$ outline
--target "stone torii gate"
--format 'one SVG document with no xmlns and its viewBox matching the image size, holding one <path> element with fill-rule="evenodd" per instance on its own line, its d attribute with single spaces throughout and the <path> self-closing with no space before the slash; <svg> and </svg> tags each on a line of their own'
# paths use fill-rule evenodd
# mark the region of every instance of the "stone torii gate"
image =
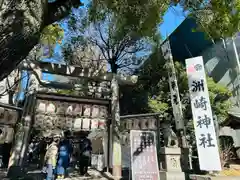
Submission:
<svg viewBox="0 0 240 180">
<path fill-rule="evenodd" d="M 109 139 L 112 139 L 110 143 L 112 147 L 113 176 L 117 179 L 121 177 L 121 168 L 122 164 L 121 159 L 121 148 L 119 136 L 118 137 L 120 122 L 119 95 L 119 84 L 125 84 L 132 85 L 137 82 L 137 76 L 130 76 L 118 75 L 107 72 L 103 73 L 96 72 L 96 71 L 89 68 L 84 68 L 76 66 L 71 66 L 53 63 L 32 61 L 30 62 L 25 61 L 21 64 L 20 69 L 29 71 L 31 75 L 30 76 L 29 88 L 24 105 L 23 110 L 21 121 L 18 126 L 18 129 L 16 134 L 11 156 L 9 162 L 9 167 L 15 167 L 19 172 L 19 167 L 22 167 L 28 144 L 32 121 L 33 121 L 33 114 L 35 113 L 34 106 L 37 97 L 36 95 L 41 92 L 46 92 L 46 87 L 50 87 L 62 89 L 80 90 L 85 92 L 89 91 L 89 87 L 82 86 L 81 84 L 75 84 L 66 83 L 52 82 L 41 80 L 42 73 L 48 73 L 54 75 L 60 75 L 74 79 L 76 83 L 77 83 L 82 79 L 87 79 L 91 81 L 109 81 L 111 85 L 109 90 L 105 87 L 95 87 L 96 92 L 106 94 L 106 99 L 109 99 L 111 101 L 110 106 L 110 115 L 109 119 L 111 119 L 110 127 L 111 131 Z M 91 100 L 98 100 L 96 97 Z M 80 97 L 82 98 L 89 99 L 86 97 Z M 49 90 L 47 93 L 49 94 Z"/>
</svg>

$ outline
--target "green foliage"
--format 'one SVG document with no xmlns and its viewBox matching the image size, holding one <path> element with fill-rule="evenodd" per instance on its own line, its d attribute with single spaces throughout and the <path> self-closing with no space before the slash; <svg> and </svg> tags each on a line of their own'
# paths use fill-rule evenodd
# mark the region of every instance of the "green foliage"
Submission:
<svg viewBox="0 0 240 180">
<path fill-rule="evenodd" d="M 202 31 L 207 33 L 207 35 L 214 39 L 219 38 L 223 38 L 232 36 L 236 33 L 239 32 L 240 24 L 240 0 L 213 0 L 209 1 L 199 0 L 191 1 L 193 0 L 188 0 L 183 4 L 182 4 L 185 8 L 191 12 L 191 16 L 193 16 L 197 21 L 199 25 L 199 29 Z"/>
<path fill-rule="evenodd" d="M 40 43 L 42 46 L 41 50 L 40 48 L 41 54 L 45 54 L 42 52 L 44 51 L 47 46 L 49 50 L 48 56 L 51 57 L 53 55 L 54 49 L 57 43 L 60 44 L 62 43 L 62 40 L 64 36 L 64 31 L 60 25 L 58 24 L 51 24 L 44 28 L 40 37 Z"/>
<path fill-rule="evenodd" d="M 98 54 L 96 60 L 104 59 L 106 61 L 110 64 L 111 70 L 112 72 L 116 73 L 120 70 L 129 73 L 133 67 L 137 66 L 143 62 L 147 58 L 150 53 L 151 47 L 152 44 L 159 40 L 159 36 L 156 32 L 156 28 L 153 33 L 140 33 L 142 24 L 140 22 L 132 24 L 130 29 L 126 26 L 122 26 L 120 19 L 117 14 L 108 7 L 98 9 L 100 4 L 93 8 L 94 0 L 88 10 L 88 11 L 78 14 L 72 14 L 68 20 L 68 27 L 71 34 L 70 38 L 66 44 L 64 44 L 64 50 L 65 60 L 69 62 L 73 62 L 68 58 L 72 58 L 71 55 L 78 49 L 83 52 L 86 50 L 86 47 L 91 47 L 95 49 L 95 54 L 90 53 L 86 53 L 87 59 L 91 59 Z M 103 10 L 104 16 L 100 15 Z M 93 12 L 94 8 L 98 8 Z"/>
<path fill-rule="evenodd" d="M 162 18 L 169 6 L 180 4 L 185 10 L 190 12 L 190 16 L 194 17 L 199 25 L 198 30 L 205 32 L 210 38 L 215 39 L 221 37 L 228 37 L 233 35 L 239 31 L 240 25 L 240 0 L 212 0 L 210 1 L 202 0 L 138 0 L 92 0 L 92 1 L 89 7 L 90 20 L 93 21 L 106 18 L 106 17 L 109 12 L 113 13 L 118 24 L 119 29 L 117 31 L 118 37 L 126 33 L 124 32 L 132 31 L 136 32 L 140 35 L 147 36 L 145 35 L 154 34 L 159 25 L 162 21 Z"/>
<path fill-rule="evenodd" d="M 92 1 L 89 7 L 90 16 L 89 17 L 91 21 L 95 21 L 100 19 L 104 19 L 109 13 L 113 14 L 116 21 L 118 27 L 116 31 L 117 37 L 122 37 L 128 32 L 134 32 L 140 36 L 153 36 L 158 28 L 158 25 L 162 22 L 162 18 L 164 14 L 168 7 L 170 0 L 92 0 Z"/>
<path fill-rule="evenodd" d="M 166 63 L 157 47 L 153 52 L 149 59 L 138 72 L 139 76 L 139 80 L 134 92 L 131 96 L 135 98 L 144 92 L 148 100 L 142 103 L 142 107 L 145 102 L 145 112 L 171 112 L 171 102 L 169 86 L 168 77 L 168 69 Z M 213 79 L 207 76 L 207 81 L 209 93 L 209 97 L 211 102 L 213 112 L 220 118 L 217 119 L 224 119 L 228 116 L 227 112 L 231 105 L 229 98 L 231 96 L 231 92 L 226 88 L 220 84 L 215 83 Z M 189 100 L 188 87 L 188 82 L 185 68 L 180 62 L 175 62 L 175 68 L 178 81 L 178 85 L 180 93 L 183 106 L 183 111 L 184 117 L 189 123 L 192 118 L 191 107 L 188 101 L 182 101 L 185 99 Z M 193 125 L 190 122 L 189 126 Z M 132 108 L 136 108 L 133 105 Z M 141 111 L 137 113 L 142 113 Z"/>
</svg>

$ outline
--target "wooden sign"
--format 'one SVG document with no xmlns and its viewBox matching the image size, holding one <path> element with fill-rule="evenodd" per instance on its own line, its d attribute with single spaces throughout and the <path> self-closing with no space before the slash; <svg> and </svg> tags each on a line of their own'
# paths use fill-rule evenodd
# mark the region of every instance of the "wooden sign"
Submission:
<svg viewBox="0 0 240 180">
<path fill-rule="evenodd" d="M 157 158 L 156 141 L 156 135 L 154 131 L 149 131 L 131 130 L 130 133 L 131 154 L 131 162 L 132 176 L 132 180 L 160 180 L 158 164 Z"/>
</svg>

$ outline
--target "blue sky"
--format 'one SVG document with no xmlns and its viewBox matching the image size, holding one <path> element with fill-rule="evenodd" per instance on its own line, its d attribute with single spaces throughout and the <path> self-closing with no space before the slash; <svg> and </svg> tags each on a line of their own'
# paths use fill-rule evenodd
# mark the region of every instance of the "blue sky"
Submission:
<svg viewBox="0 0 240 180">
<path fill-rule="evenodd" d="M 170 7 L 167 11 L 163 18 L 163 23 L 161 24 L 159 29 L 163 39 L 164 41 L 168 35 L 169 36 L 182 22 L 185 19 L 186 13 L 183 13 L 183 9 L 179 6 L 174 6 L 176 7 Z M 57 57 L 61 57 L 61 48 L 59 44 L 57 44 L 55 48 L 55 54 L 54 58 L 47 58 L 43 60 L 45 61 L 52 62 L 56 62 L 60 63 L 61 62 L 59 58 L 55 58 Z M 44 73 L 42 79 L 45 80 L 53 80 L 53 76 L 52 76 L 48 74 Z M 22 83 L 23 89 L 25 85 L 26 87 L 26 80 L 23 80 Z M 88 0 L 81 0 L 85 5 L 90 1 Z M 23 91 L 21 94 L 21 98 L 23 98 Z M 65 26 L 64 23 L 63 26 Z"/>
</svg>

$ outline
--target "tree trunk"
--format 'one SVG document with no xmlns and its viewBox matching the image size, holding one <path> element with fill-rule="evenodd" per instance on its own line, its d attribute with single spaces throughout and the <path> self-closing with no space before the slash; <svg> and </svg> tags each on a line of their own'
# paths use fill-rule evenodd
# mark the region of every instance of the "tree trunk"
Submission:
<svg viewBox="0 0 240 180">
<path fill-rule="evenodd" d="M 28 54 L 31 49 L 38 43 L 42 29 L 48 25 L 65 17 L 69 14 L 72 7 L 78 7 L 83 4 L 78 0 L 57 0 L 53 3 L 48 3 L 48 0 L 23 0 L 19 1 L 5 0 L 1 0 L 0 3 L 0 61 L 0 80 L 6 77 Z"/>
</svg>

